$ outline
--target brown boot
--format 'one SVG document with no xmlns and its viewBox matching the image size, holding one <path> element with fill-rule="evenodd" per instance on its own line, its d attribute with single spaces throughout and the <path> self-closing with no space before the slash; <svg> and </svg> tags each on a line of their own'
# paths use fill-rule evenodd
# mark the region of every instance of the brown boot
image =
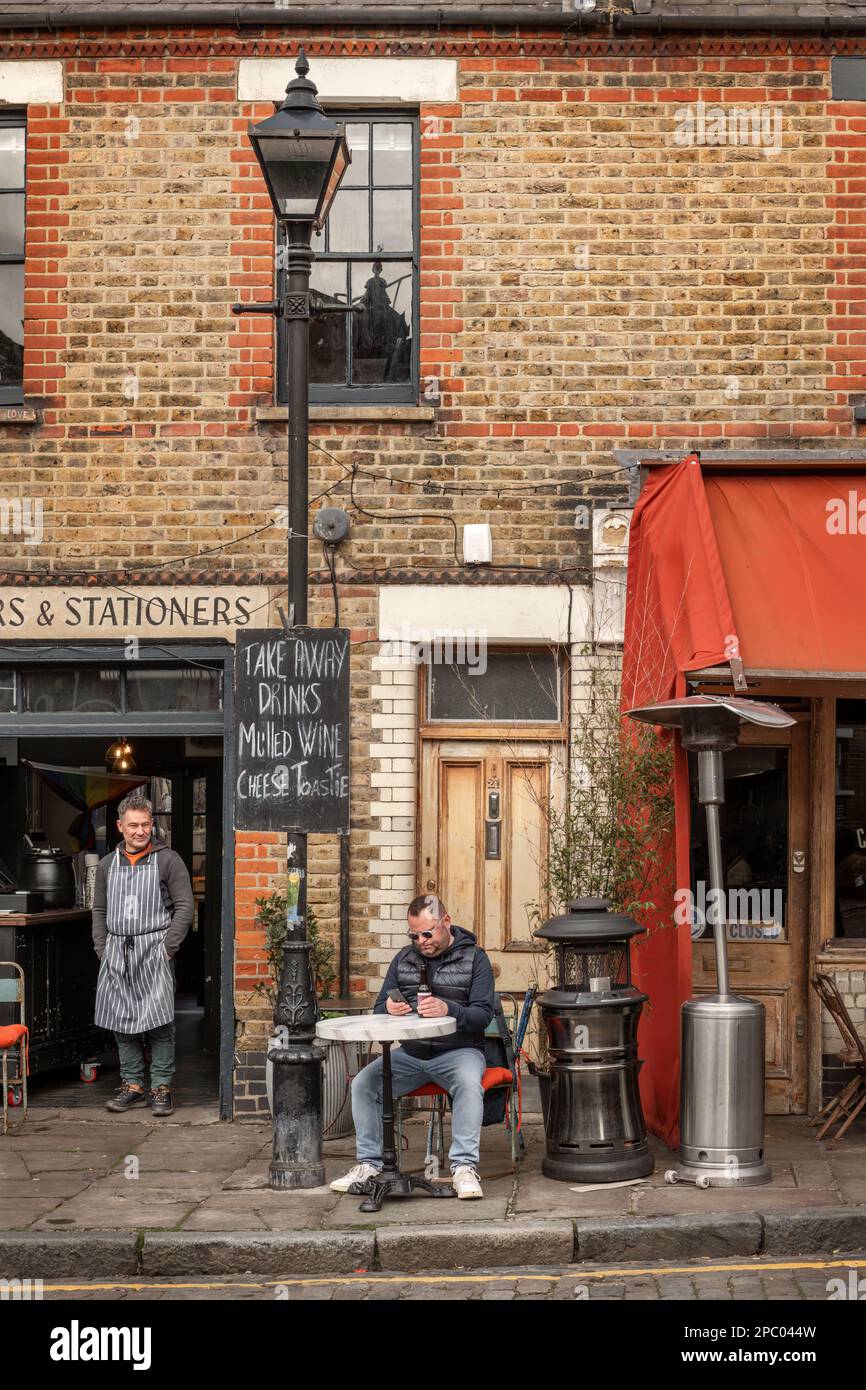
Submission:
<svg viewBox="0 0 866 1390">
<path fill-rule="evenodd" d="M 106 1103 L 105 1109 L 112 1112 L 124 1112 L 137 1104 L 145 1101 L 145 1091 L 141 1088 L 135 1088 L 131 1083 L 124 1081 L 119 1092 L 113 1099 Z"/>
</svg>

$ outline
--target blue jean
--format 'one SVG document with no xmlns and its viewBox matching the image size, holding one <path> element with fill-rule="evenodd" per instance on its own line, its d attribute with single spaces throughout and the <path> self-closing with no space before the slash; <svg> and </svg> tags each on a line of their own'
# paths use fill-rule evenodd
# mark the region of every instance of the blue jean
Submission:
<svg viewBox="0 0 866 1390">
<path fill-rule="evenodd" d="M 480 1137 L 483 1115 L 483 1093 L 481 1081 L 486 1065 L 484 1054 L 471 1046 L 451 1050 L 429 1059 L 412 1058 L 401 1048 L 391 1049 L 394 1100 L 424 1084 L 435 1083 L 447 1090 L 452 1102 L 452 1140 L 449 1152 L 451 1169 L 465 1165 L 476 1167 L 479 1159 Z M 352 1084 L 352 1107 L 358 1161 L 382 1167 L 382 1060 L 380 1056 L 358 1073 Z"/>
</svg>

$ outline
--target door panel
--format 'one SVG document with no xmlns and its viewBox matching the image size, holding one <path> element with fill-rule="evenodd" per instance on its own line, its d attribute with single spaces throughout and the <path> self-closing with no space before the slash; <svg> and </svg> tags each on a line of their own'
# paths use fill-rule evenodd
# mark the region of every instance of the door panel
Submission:
<svg viewBox="0 0 866 1390">
<path fill-rule="evenodd" d="M 483 896 L 479 840 L 482 794 L 483 762 L 474 760 L 460 761 L 444 760 L 439 764 L 439 813 L 436 818 L 439 826 L 437 891 L 455 922 L 464 925 L 479 921 L 483 902 Z"/>
<path fill-rule="evenodd" d="M 744 728 L 739 749 L 726 756 L 726 800 L 723 813 L 723 851 L 728 879 L 728 948 L 731 991 L 761 1002 L 765 1007 L 766 1063 L 765 1111 L 777 1114 L 805 1114 L 807 1097 L 806 978 L 808 880 L 808 726 L 800 723 L 785 734 Z M 716 992 L 714 947 L 710 930 L 693 944 L 693 985 L 697 995 Z M 703 809 L 692 803 L 692 844 L 701 836 Z M 768 774 L 771 759 L 760 757 L 775 750 L 775 765 Z M 697 902 L 700 886 L 693 883 Z"/>
<path fill-rule="evenodd" d="M 437 892 L 455 922 L 474 932 L 491 959 L 499 990 L 521 992 L 534 981 L 537 946 L 532 937 L 531 908 L 541 903 L 546 847 L 544 810 L 561 774 L 562 759 L 557 747 L 546 742 L 503 743 L 480 739 L 422 740 L 420 855 L 418 881 L 424 891 Z"/>
<path fill-rule="evenodd" d="M 506 788 L 505 803 L 507 818 L 505 823 L 504 868 L 506 883 L 504 918 L 501 918 L 504 938 L 499 944 L 506 948 L 516 942 L 525 942 L 530 938 L 532 927 L 529 917 L 529 902 L 538 900 L 541 895 L 546 857 L 546 843 L 544 810 L 549 794 L 549 763 L 545 761 L 521 763 L 508 759 L 505 766 Z"/>
</svg>

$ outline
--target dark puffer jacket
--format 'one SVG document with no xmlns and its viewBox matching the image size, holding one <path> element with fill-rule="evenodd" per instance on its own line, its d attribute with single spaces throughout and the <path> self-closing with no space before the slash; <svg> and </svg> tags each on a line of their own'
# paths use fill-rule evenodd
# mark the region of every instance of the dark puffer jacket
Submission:
<svg viewBox="0 0 866 1390">
<path fill-rule="evenodd" d="M 424 957 L 411 942 L 393 958 L 373 1012 L 386 1013 L 388 990 L 398 987 L 410 1004 L 415 1006 L 422 962 L 427 965 L 428 986 L 434 995 L 447 1001 L 449 1015 L 456 1020 L 456 1032 L 438 1039 L 400 1044 L 408 1055 L 426 1060 L 437 1054 L 463 1047 L 473 1047 L 484 1051 L 484 1032 L 494 1014 L 494 978 L 491 964 L 485 952 L 478 946 L 474 933 L 452 924 L 453 943 L 440 956 Z"/>
</svg>

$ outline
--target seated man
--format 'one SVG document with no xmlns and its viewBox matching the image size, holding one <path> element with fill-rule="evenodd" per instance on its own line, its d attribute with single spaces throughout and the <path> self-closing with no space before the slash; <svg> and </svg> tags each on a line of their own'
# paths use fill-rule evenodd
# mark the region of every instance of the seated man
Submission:
<svg viewBox="0 0 866 1390">
<path fill-rule="evenodd" d="M 484 1033 L 494 1014 L 494 979 L 491 963 L 471 932 L 454 925 L 439 898 L 427 895 L 415 898 L 408 908 L 409 944 L 400 950 L 391 963 L 373 1011 L 398 1016 L 416 1012 L 423 1018 L 454 1017 L 457 1031 L 437 1039 L 404 1042 L 392 1051 L 393 1091 L 395 1099 L 423 1085 L 435 1082 L 449 1093 L 452 1103 L 452 1141 L 449 1154 L 453 1185 L 459 1198 L 479 1198 L 483 1195 L 477 1172 L 483 1111 Z M 382 1168 L 382 1061 L 379 1057 L 361 1071 L 352 1083 L 352 1104 L 358 1164 L 331 1185 L 332 1190 L 345 1193 L 352 1184 L 365 1182 Z M 398 988 L 409 1003 L 390 1001 L 387 991 Z M 430 993 L 417 998 L 424 967 Z"/>
</svg>

